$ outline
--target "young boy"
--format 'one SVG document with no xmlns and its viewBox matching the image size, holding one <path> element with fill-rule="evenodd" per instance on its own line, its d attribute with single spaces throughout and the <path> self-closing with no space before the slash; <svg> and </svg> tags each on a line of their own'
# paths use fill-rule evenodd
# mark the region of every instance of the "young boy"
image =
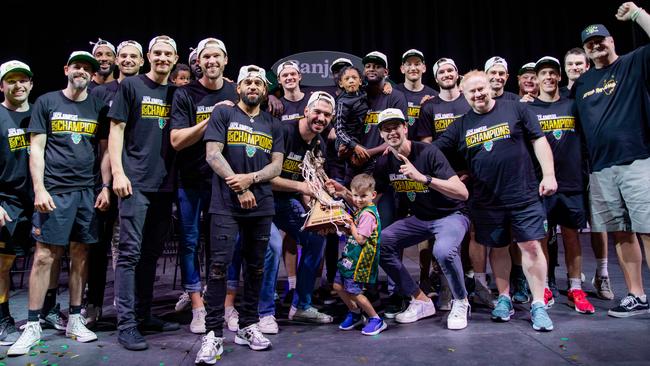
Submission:
<svg viewBox="0 0 650 366">
<path fill-rule="evenodd" d="M 356 326 L 363 323 L 365 319 L 361 313 L 362 309 L 369 317 L 368 322 L 361 331 L 363 335 L 375 335 L 383 331 L 387 326 L 375 311 L 371 303 L 363 294 L 363 287 L 366 283 L 370 284 L 376 281 L 378 272 L 379 252 L 379 238 L 381 227 L 378 211 L 372 201 L 377 197 L 374 178 L 366 174 L 359 174 L 352 179 L 351 186 L 351 196 L 348 191 L 345 198 L 352 203 L 357 210 L 353 220 L 348 221 L 350 235 L 338 264 L 338 270 L 333 287 L 350 310 L 345 319 L 338 327 L 342 330 L 351 330 Z"/>
<path fill-rule="evenodd" d="M 337 135 L 335 143 L 335 148 L 340 158 L 347 158 L 354 154 L 363 161 L 367 160 L 369 156 L 365 148 L 359 144 L 363 134 L 364 119 L 368 110 L 367 94 L 361 89 L 362 81 L 360 70 L 352 66 L 344 66 L 339 75 L 338 85 L 342 90 L 341 94 L 337 97 L 336 118 L 335 126 Z"/>
<path fill-rule="evenodd" d="M 180 63 L 179 62 L 171 73 L 169 79 L 174 85 L 178 87 L 189 84 L 191 80 L 191 70 L 189 66 L 185 64 Z"/>
</svg>

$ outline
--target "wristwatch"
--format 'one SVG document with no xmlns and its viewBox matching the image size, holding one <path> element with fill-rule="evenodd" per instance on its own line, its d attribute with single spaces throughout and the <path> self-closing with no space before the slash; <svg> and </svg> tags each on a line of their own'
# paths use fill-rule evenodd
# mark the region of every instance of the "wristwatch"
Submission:
<svg viewBox="0 0 650 366">
<path fill-rule="evenodd" d="M 429 175 L 425 175 L 426 180 L 425 185 L 428 186 L 430 185 L 432 181 L 432 177 Z"/>
<path fill-rule="evenodd" d="M 254 173 L 253 178 L 253 182 L 254 184 L 259 183 L 260 179 L 258 173 Z"/>
<path fill-rule="evenodd" d="M 101 186 L 102 190 L 104 188 L 108 188 L 110 191 L 112 188 L 112 186 L 110 184 L 104 183 Z"/>
</svg>

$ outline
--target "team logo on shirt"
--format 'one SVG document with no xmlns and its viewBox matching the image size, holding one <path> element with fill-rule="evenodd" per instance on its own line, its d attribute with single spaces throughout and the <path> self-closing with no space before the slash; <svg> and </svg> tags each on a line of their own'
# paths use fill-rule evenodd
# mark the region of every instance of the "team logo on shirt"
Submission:
<svg viewBox="0 0 650 366">
<path fill-rule="evenodd" d="M 365 131 L 365 133 L 368 133 L 372 127 L 372 126 L 377 124 L 378 122 L 378 116 L 380 112 L 381 111 L 369 111 L 366 115 L 364 119 Z"/>
<path fill-rule="evenodd" d="M 298 180 L 301 175 L 301 169 L 300 165 L 302 162 L 304 156 L 293 153 L 295 152 L 290 152 L 284 159 L 282 167 L 282 171 L 286 173 L 291 174 L 292 180 Z"/>
<path fill-rule="evenodd" d="M 197 105 L 195 125 L 205 120 L 209 119 L 214 108 L 214 106 L 198 106 Z"/>
<path fill-rule="evenodd" d="M 467 148 L 475 147 L 482 145 L 485 150 L 489 152 L 493 149 L 495 141 L 510 138 L 510 131 L 508 123 L 504 122 L 490 127 L 484 126 L 466 131 L 466 142 Z"/>
<path fill-rule="evenodd" d="M 555 114 L 549 114 L 545 115 L 539 114 L 537 115 L 542 131 L 545 133 L 551 133 L 556 140 L 560 140 L 563 136 L 566 131 L 575 132 L 575 118 L 572 116 L 558 116 Z"/>
<path fill-rule="evenodd" d="M 19 150 L 27 149 L 29 154 L 29 150 L 30 142 L 28 136 L 22 128 L 10 128 L 7 130 L 9 150 L 12 152 L 21 151 Z"/>
<path fill-rule="evenodd" d="M 608 79 L 603 80 L 603 87 L 597 87 L 584 93 L 582 97 L 584 99 L 593 95 L 603 93 L 608 96 L 612 94 L 615 90 L 617 82 L 612 74 Z"/>
<path fill-rule="evenodd" d="M 254 131 L 252 127 L 235 122 L 231 122 L 228 128 L 227 137 L 227 144 L 230 146 L 244 146 L 247 157 L 252 158 L 256 153 L 258 149 L 266 153 L 270 153 L 273 145 L 273 137 L 260 131 Z"/>
<path fill-rule="evenodd" d="M 434 117 L 434 129 L 438 135 L 439 134 L 443 133 L 456 119 L 460 117 L 460 115 L 457 116 L 452 113 L 436 113 Z"/>
<path fill-rule="evenodd" d="M 53 134 L 69 134 L 74 144 L 78 144 L 83 136 L 94 136 L 97 130 L 98 125 L 96 120 L 80 118 L 75 114 L 70 114 L 59 112 L 53 112 L 51 119 L 51 130 Z"/>
<path fill-rule="evenodd" d="M 284 121 L 298 120 L 303 118 L 305 116 L 299 113 L 293 113 L 295 114 L 283 115 L 281 116 L 281 120 Z"/>
<path fill-rule="evenodd" d="M 429 192 L 429 188 L 423 184 L 415 181 L 409 178 L 402 174 L 389 174 L 390 183 L 394 190 L 398 193 L 405 193 L 407 197 L 411 202 L 415 202 L 416 194 L 419 193 L 425 193 Z"/>
<path fill-rule="evenodd" d="M 421 107 L 419 105 L 415 105 L 411 102 L 408 103 L 408 108 L 407 112 L 408 122 L 409 126 L 412 126 L 415 122 L 416 120 L 419 116 Z"/>
<path fill-rule="evenodd" d="M 167 124 L 167 119 L 169 118 L 171 109 L 171 105 L 167 104 L 161 99 L 147 96 L 143 96 L 141 104 L 141 119 L 155 119 L 158 123 L 158 127 L 162 130 Z"/>
</svg>

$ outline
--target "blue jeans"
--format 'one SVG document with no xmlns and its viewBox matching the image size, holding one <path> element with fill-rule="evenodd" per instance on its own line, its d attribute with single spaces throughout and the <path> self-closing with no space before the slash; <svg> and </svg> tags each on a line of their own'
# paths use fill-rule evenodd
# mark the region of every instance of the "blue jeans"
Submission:
<svg viewBox="0 0 650 366">
<path fill-rule="evenodd" d="M 188 292 L 199 292 L 202 290 L 200 273 L 200 267 L 198 249 L 200 234 L 201 230 L 205 231 L 208 225 L 200 226 L 201 212 L 205 221 L 209 218 L 207 214 L 210 201 L 211 191 L 207 190 L 180 188 L 178 190 L 178 208 L 181 230 L 180 256 L 181 278 L 183 289 Z M 207 242 L 209 236 L 206 231 L 205 236 Z"/>
<path fill-rule="evenodd" d="M 295 307 L 299 309 L 308 309 L 311 305 L 311 296 L 314 289 L 316 276 L 319 269 L 325 245 L 325 237 L 316 234 L 312 232 L 300 230 L 305 220 L 303 216 L 305 212 L 304 208 L 301 202 L 293 197 L 288 199 L 276 199 L 275 204 L 276 214 L 273 221 L 274 225 L 279 229 L 284 231 L 293 238 L 296 242 L 302 246 L 300 261 L 298 266 L 296 290 L 292 304 Z M 282 243 L 281 237 L 271 235 L 270 241 L 278 240 L 279 243 L 274 243 L 281 247 Z"/>
<path fill-rule="evenodd" d="M 259 298 L 258 313 L 260 317 L 271 315 L 275 315 L 275 290 L 280 261 L 282 254 L 282 237 L 276 226 L 272 224 L 271 227 L 269 243 L 265 254 L 264 267 L 264 271 Z M 239 237 L 234 249 L 232 260 L 228 268 L 227 287 L 228 290 L 237 290 L 239 283 L 241 264 L 241 243 Z"/>
</svg>

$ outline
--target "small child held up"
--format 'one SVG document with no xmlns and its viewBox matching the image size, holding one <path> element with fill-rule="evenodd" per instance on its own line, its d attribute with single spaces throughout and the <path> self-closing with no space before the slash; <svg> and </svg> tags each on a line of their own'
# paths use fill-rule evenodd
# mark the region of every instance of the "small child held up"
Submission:
<svg viewBox="0 0 650 366">
<path fill-rule="evenodd" d="M 356 209 L 354 220 L 347 221 L 350 233 L 344 250 L 338 264 L 338 270 L 333 287 L 347 306 L 349 311 L 345 319 L 338 327 L 342 330 L 350 330 L 363 323 L 365 319 L 361 313 L 361 309 L 369 318 L 367 323 L 362 330 L 363 335 L 376 335 L 386 329 L 387 325 L 379 316 L 368 299 L 363 294 L 364 284 L 371 284 L 377 281 L 379 257 L 379 239 L 381 228 L 380 218 L 376 207 L 373 202 L 377 195 L 374 178 L 367 174 L 359 174 L 354 177 L 351 183 L 351 193 L 346 190 L 344 196 Z"/>
<path fill-rule="evenodd" d="M 364 120 L 368 111 L 367 93 L 361 89 L 362 83 L 362 75 L 360 71 L 353 66 L 344 66 L 339 73 L 338 86 L 343 90 L 337 97 L 337 101 L 335 127 L 337 136 L 335 143 L 335 148 L 340 158 L 346 158 L 350 157 L 354 154 L 362 163 L 370 158 L 366 150 L 360 143 L 364 133 Z"/>
<path fill-rule="evenodd" d="M 189 66 L 182 63 L 178 63 L 170 75 L 169 79 L 174 85 L 178 87 L 189 84 L 191 80 L 191 70 Z"/>
</svg>

